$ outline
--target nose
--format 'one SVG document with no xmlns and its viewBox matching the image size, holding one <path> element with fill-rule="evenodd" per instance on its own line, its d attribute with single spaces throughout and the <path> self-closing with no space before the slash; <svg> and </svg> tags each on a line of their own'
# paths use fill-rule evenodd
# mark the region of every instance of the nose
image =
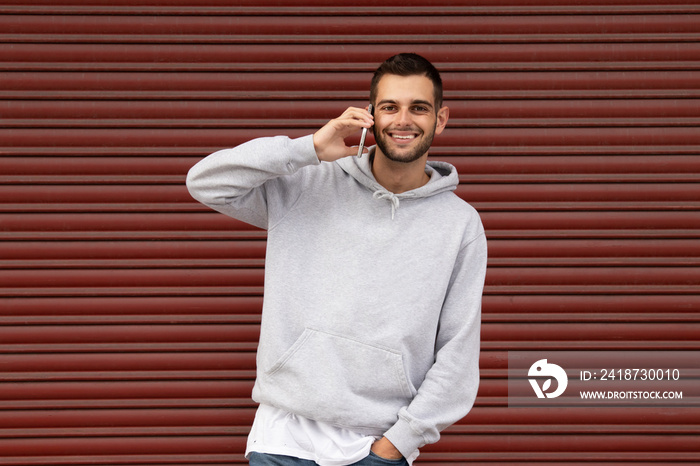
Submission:
<svg viewBox="0 0 700 466">
<path fill-rule="evenodd" d="M 412 123 L 410 112 L 408 108 L 400 108 L 396 115 L 395 122 L 395 126 L 400 127 L 410 127 Z"/>
</svg>

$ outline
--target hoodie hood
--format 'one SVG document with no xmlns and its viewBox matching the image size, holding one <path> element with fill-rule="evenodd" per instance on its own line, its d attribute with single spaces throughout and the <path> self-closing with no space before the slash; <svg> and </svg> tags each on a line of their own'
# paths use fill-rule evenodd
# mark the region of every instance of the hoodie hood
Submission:
<svg viewBox="0 0 700 466">
<path fill-rule="evenodd" d="M 385 188 L 375 179 L 371 169 L 371 162 L 374 156 L 375 145 L 369 148 L 369 154 L 360 158 L 356 157 L 345 157 L 335 162 L 347 173 L 373 193 L 373 197 L 378 200 L 387 200 L 392 206 L 391 214 L 393 219 L 396 211 L 400 206 L 400 201 L 404 199 L 415 199 L 429 197 L 447 191 L 454 191 L 459 183 L 459 178 L 456 168 L 449 163 L 438 161 L 427 161 L 425 170 L 430 178 L 426 184 L 418 188 L 398 194 L 389 191 Z"/>
</svg>

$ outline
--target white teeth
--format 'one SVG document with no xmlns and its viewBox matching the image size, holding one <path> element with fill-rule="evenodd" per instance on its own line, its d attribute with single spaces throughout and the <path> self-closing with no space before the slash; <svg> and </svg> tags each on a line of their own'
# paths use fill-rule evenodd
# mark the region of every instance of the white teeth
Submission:
<svg viewBox="0 0 700 466">
<path fill-rule="evenodd" d="M 401 139 L 412 139 L 416 136 L 412 135 L 402 136 L 397 135 L 393 135 L 394 138 Z"/>
</svg>

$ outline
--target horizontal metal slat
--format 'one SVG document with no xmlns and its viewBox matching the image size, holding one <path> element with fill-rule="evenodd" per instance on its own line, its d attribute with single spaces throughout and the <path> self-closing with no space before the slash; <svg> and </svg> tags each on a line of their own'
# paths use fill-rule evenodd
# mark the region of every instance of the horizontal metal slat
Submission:
<svg viewBox="0 0 700 466">
<path fill-rule="evenodd" d="M 507 258 L 492 258 L 488 260 L 488 267 L 555 267 L 623 267 L 627 266 L 648 267 L 675 267 L 696 266 L 700 264 L 700 260 L 696 257 L 614 257 L 603 256 L 599 257 L 571 257 L 561 258 L 553 257 Z M 85 264 L 78 262 L 74 264 L 68 264 L 67 267 L 91 266 L 91 264 Z M 176 262 L 172 266 L 182 265 L 197 266 L 197 263 L 191 264 Z M 248 265 L 247 262 L 240 264 L 240 261 L 231 261 L 231 265 Z M 132 266 L 148 266 L 148 264 L 136 263 Z M 47 268 L 58 267 L 53 264 L 47 264 Z M 113 264 L 116 268 L 122 264 Z"/>
<path fill-rule="evenodd" d="M 21 3 L 5 6 L 0 12 L 16 14 L 21 13 L 38 13 L 60 15 L 86 14 L 101 15 L 173 15 L 177 16 L 226 15 L 269 15 L 271 7 L 276 14 L 296 16 L 367 16 L 367 11 L 357 6 L 374 7 L 373 13 L 377 15 L 392 15 L 396 13 L 396 6 L 402 6 L 404 14 L 424 16 L 460 15 L 531 15 L 536 14 L 559 15 L 575 14 L 579 15 L 594 14 L 638 14 L 661 13 L 666 14 L 693 13 L 698 11 L 697 5 L 687 1 L 661 2 L 656 1 L 630 2 L 617 2 L 613 5 L 593 0 L 572 5 L 564 4 L 558 1 L 550 2 L 499 2 L 495 3 L 479 2 L 466 6 L 462 3 L 446 0 L 427 6 L 419 2 L 384 2 L 380 7 L 367 0 L 350 1 L 344 0 L 336 2 L 331 6 L 321 0 L 307 0 L 303 2 L 285 3 L 283 7 L 276 2 L 253 2 L 247 1 L 240 1 L 234 6 L 217 2 L 208 2 L 197 6 L 164 4 L 160 2 L 122 2 L 105 5 L 48 5 L 33 6 Z"/>
<path fill-rule="evenodd" d="M 0 318 L 0 323 L 6 325 L 92 325 L 96 324 L 129 325 L 158 325 L 166 323 L 176 325 L 190 324 L 194 325 L 205 324 L 222 324 L 220 325 L 259 323 L 260 319 L 259 314 L 244 314 L 238 312 L 229 314 L 209 314 L 181 315 L 157 313 L 142 315 L 121 315 L 113 316 L 105 315 L 93 316 L 77 315 L 33 316 L 4 316 Z"/>
<path fill-rule="evenodd" d="M 553 409 L 548 409 L 529 407 L 524 408 L 490 407 L 482 407 L 474 409 L 464 418 L 456 423 L 452 428 L 458 430 L 464 427 L 478 426 L 509 425 L 517 428 L 529 425 L 539 425 L 550 426 L 555 429 L 569 424 L 595 426 L 601 425 L 612 426 L 620 425 L 655 426 L 698 426 L 697 412 L 688 409 L 670 406 L 668 407 L 652 407 L 642 410 L 622 408 L 617 408 L 596 410 L 567 407 L 560 407 Z"/>
<path fill-rule="evenodd" d="M 529 257 L 540 258 L 570 258 L 579 257 L 634 258 L 638 260 L 644 257 L 689 257 L 700 255 L 700 245 L 697 240 L 670 239 L 661 241 L 657 240 L 643 240 L 635 239 L 625 240 L 603 239 L 577 239 L 523 240 L 514 239 L 510 240 L 489 240 L 489 257 L 495 259 L 513 259 Z"/>
<path fill-rule="evenodd" d="M 347 100 L 350 92 L 361 92 L 367 99 L 371 72 L 330 72 L 309 74 L 300 71 L 256 72 L 237 73 L 225 72 L 180 72 L 174 75 L 164 72 L 131 72 L 113 73 L 96 70 L 90 73 L 78 72 L 14 72 L 10 71 L 0 72 L 0 82 L 3 86 L 2 97 L 8 99 L 27 98 L 48 100 L 62 92 L 79 99 L 83 96 L 100 101 L 100 95 L 109 99 L 110 93 L 119 92 L 126 97 L 131 91 L 135 95 L 150 93 L 152 98 L 160 93 L 174 96 L 187 95 L 204 97 L 208 94 L 227 100 L 240 95 L 254 93 L 269 96 L 265 100 L 276 94 L 290 97 L 304 95 L 299 93 L 313 90 L 305 100 L 318 100 L 323 92 L 339 92 L 332 100 Z M 519 70 L 513 73 L 483 72 L 444 72 L 443 77 L 447 101 L 476 96 L 480 92 L 507 93 L 511 91 L 558 91 L 578 95 L 573 91 L 644 91 L 652 94 L 657 90 L 686 90 L 692 94 L 679 94 L 677 98 L 698 98 L 691 92 L 698 91 L 697 78 L 699 72 L 688 70 L 668 71 L 663 69 L 658 71 L 558 71 L 553 69 L 545 72 Z M 651 98 L 640 93 L 639 98 Z M 318 117 L 331 118 L 333 114 Z M 296 117 L 305 117 L 303 112 Z"/>
<path fill-rule="evenodd" d="M 21 37 L 26 40 L 36 36 L 38 40 L 47 35 L 59 37 L 91 40 L 95 38 L 103 42 L 122 42 L 128 40 L 156 40 L 165 42 L 208 40 L 212 42 L 234 41 L 239 37 L 260 41 L 268 37 L 278 40 L 283 34 L 295 42 L 306 39 L 320 41 L 357 40 L 366 35 L 366 19 L 360 16 L 328 16 L 312 22 L 301 16 L 277 15 L 273 13 L 262 16 L 229 15 L 193 16 L 107 16 L 86 14 L 57 16 L 49 15 L 16 15 L 0 17 L 0 29 L 5 32 L 0 38 L 11 41 L 13 37 Z M 429 41 L 431 36 L 450 35 L 453 39 L 468 32 L 469 37 L 493 41 L 518 40 L 532 42 L 539 37 L 577 34 L 580 42 L 598 36 L 632 35 L 632 40 L 641 40 L 647 35 L 676 38 L 679 33 L 700 33 L 696 17 L 692 15 L 599 14 L 595 15 L 562 15 L 552 22 L 551 14 L 557 13 L 552 7 L 546 16 L 484 15 L 452 15 L 442 9 L 446 6 L 435 8 L 440 17 L 438 21 L 425 21 L 424 17 L 403 15 L 411 10 L 410 6 L 402 5 L 402 12 L 386 17 L 383 30 L 374 32 L 371 38 L 375 41 L 384 37 L 396 40 L 393 31 L 409 28 L 424 41 Z"/>
<path fill-rule="evenodd" d="M 96 352 L 123 353 L 199 352 L 235 351 L 252 352 L 256 349 L 256 342 L 215 341 L 211 342 L 185 342 L 137 342 L 105 343 L 82 343 L 78 345 L 70 343 L 40 343 L 24 345 L 4 345 L 0 343 L 0 353 L 9 354 L 53 354 L 57 353 L 66 354 L 80 353 L 84 354 Z M 252 371 L 229 371 L 227 377 L 245 379 L 252 377 Z"/>
<path fill-rule="evenodd" d="M 259 287 L 263 285 L 264 272 L 261 268 L 241 269 L 206 269 L 118 269 L 110 270 L 88 269 L 52 270 L 0 270 L 0 282 L 3 288 L 44 287 L 48 288 L 93 287 L 135 287 L 133 288 L 202 286 L 215 287 Z"/>
<path fill-rule="evenodd" d="M 227 296 L 233 297 L 242 296 L 263 296 L 263 286 L 229 286 L 162 286 L 136 287 L 132 286 L 94 287 L 84 287 L 80 286 L 70 287 L 32 287 L 10 288 L 0 288 L 0 297 L 22 298 L 33 296 L 45 298 L 70 297 L 86 298 L 103 297 L 118 297 L 122 296 L 137 297 L 164 297 Z"/>
<path fill-rule="evenodd" d="M 171 183 L 175 181 L 182 182 L 189 168 L 208 153 L 200 150 L 196 156 L 182 157 L 168 157 L 168 164 L 163 164 L 163 157 L 157 157 L 102 156 L 95 154 L 79 157 L 63 154 L 58 154 L 54 157 L 46 157 L 27 154 L 21 157 L 4 156 L 0 158 L 0 165 L 3 170 L 0 179 L 4 183 L 19 182 L 43 184 L 46 178 L 38 177 L 66 177 L 84 182 L 99 183 L 108 180 L 125 183 L 134 178 L 143 184 L 159 184 L 164 177 Z"/>
<path fill-rule="evenodd" d="M 443 431 L 443 435 L 461 434 L 470 433 L 493 434 L 510 433 L 515 434 L 528 432 L 533 433 L 539 432 L 546 433 L 555 433 L 565 435 L 585 435 L 590 433 L 627 434 L 640 434 L 661 433 L 669 435 L 677 434 L 682 435 L 687 434 L 694 435 L 698 428 L 695 426 L 661 426 L 629 425 L 620 425 L 606 424 L 590 426 L 582 425 L 557 425 L 555 429 L 551 426 L 542 426 L 531 424 L 527 426 L 510 424 L 512 425 L 467 425 L 450 427 Z"/>
<path fill-rule="evenodd" d="M 121 438 L 99 437 L 78 439 L 74 438 L 53 439 L 49 438 L 39 439 L 0 439 L 0 456 L 10 457 L 15 456 L 25 456 L 29 453 L 58 457 L 68 455 L 117 455 L 128 451 L 130 455 L 151 455 L 155 454 L 184 455 L 190 455 L 230 454 L 239 453 L 245 449 L 245 436 L 232 436 L 223 434 L 214 436 L 156 437 L 129 437 Z"/>
<path fill-rule="evenodd" d="M 3 410 L 0 417 L 3 426 L 15 428 L 32 428 L 40 425 L 44 428 L 51 428 L 110 427 L 146 427 L 203 426 L 251 425 L 254 416 L 255 408 L 225 408 L 157 409 L 145 407 L 141 409 L 116 409 L 107 411 L 99 408 L 56 410 L 51 412 L 51 416 L 46 416 L 45 413 L 28 410 Z M 42 421 L 37 424 L 38 417 Z"/>
<path fill-rule="evenodd" d="M 522 212 L 553 211 L 563 212 L 570 211 L 586 211 L 590 212 L 601 211 L 626 211 L 669 210 L 697 211 L 700 206 L 697 202 L 623 202 L 615 201 L 607 203 L 597 202 L 571 202 L 541 201 L 539 202 L 506 203 L 490 202 L 473 202 L 473 206 L 478 210 L 483 212 L 516 211 Z M 470 201 L 467 196 L 466 200 Z"/>
<path fill-rule="evenodd" d="M 64 372 L 71 373 L 85 372 L 88 377 L 92 373 L 103 373 L 118 372 L 124 374 L 131 372 L 153 372 L 155 379 L 158 372 L 186 371 L 192 373 L 196 372 L 255 370 L 255 351 L 251 347 L 249 351 L 224 351 L 174 352 L 124 353 L 117 355 L 106 351 L 89 354 L 80 353 L 68 354 L 2 354 L 2 372 L 4 377 L 12 373 L 17 380 L 21 380 L 27 373 L 46 374 L 46 380 L 55 378 Z M 85 393 L 89 389 L 73 384 L 78 393 Z M 126 328 L 122 326 L 115 326 L 115 331 Z M 189 328 L 196 332 L 198 326 L 194 325 Z M 48 327 L 43 327 L 44 332 L 50 333 Z M 43 385 L 37 385 L 37 389 L 42 389 Z M 0 390 L 11 390 L 3 386 Z M 181 383 L 188 382 L 182 378 Z M 113 390 L 118 390 L 117 385 Z M 100 328 L 108 328 L 104 325 Z"/>
<path fill-rule="evenodd" d="M 162 209 L 167 210 L 169 205 L 180 203 L 193 203 L 194 201 L 187 191 L 184 181 L 184 175 L 182 175 L 180 184 L 172 186 L 164 185 L 136 186 L 77 186 L 54 186 L 40 185 L 0 186 L 0 205 L 4 204 L 21 206 L 23 204 L 72 204 L 114 204 L 118 205 L 131 204 L 163 204 Z"/>
<path fill-rule="evenodd" d="M 503 202 L 510 203 L 533 202 L 598 202 L 602 203 L 627 202 L 653 203 L 665 201 L 682 203 L 687 201 L 691 203 L 700 199 L 700 183 L 670 183 L 666 184 L 656 183 L 633 184 L 605 183 L 578 183 L 571 181 L 565 184 L 549 184 L 545 183 L 531 184 L 469 184 L 461 185 L 458 189 L 459 196 L 468 199 L 472 202 Z M 3 190 L 0 188 L 0 203 L 3 197 Z"/>
<path fill-rule="evenodd" d="M 513 156 L 482 155 L 445 157 L 441 159 L 453 164 L 464 179 L 472 183 L 477 182 L 481 178 L 485 182 L 501 181 L 524 182 L 530 175 L 533 182 L 546 180 L 553 183 L 556 178 L 567 182 L 577 179 L 605 180 L 623 182 L 630 179 L 640 181 L 644 179 L 651 181 L 658 179 L 664 179 L 664 175 L 680 175 L 684 173 L 700 174 L 700 157 L 692 155 L 638 155 L 632 156 L 600 154 L 581 156 L 545 156 L 541 155 Z M 554 175 L 550 178 L 543 177 L 544 175 Z"/>
<path fill-rule="evenodd" d="M 695 351 L 700 350 L 700 345 L 693 341 L 681 340 L 633 340 L 629 341 L 623 340 L 557 341 L 482 341 L 482 348 L 489 350 L 532 351 L 646 351 L 650 350 L 663 351 Z"/>
<path fill-rule="evenodd" d="M 592 463 L 599 465 L 638 465 L 645 462 L 657 462 L 663 464 L 693 463 L 699 460 L 700 456 L 692 452 L 684 453 L 667 452 L 663 453 L 613 452 L 599 452 L 595 451 L 579 452 L 502 452 L 503 445 L 494 445 L 494 449 L 498 448 L 500 451 L 478 452 L 465 453 L 472 445 L 464 445 L 462 449 L 454 453 L 424 453 L 421 460 L 423 465 L 434 466 L 445 464 L 473 464 L 487 466 L 498 464 L 510 465 L 517 464 L 533 465 L 546 463 L 550 464 L 560 464 L 586 466 Z M 501 463 L 493 463 L 499 460 L 506 460 Z M 557 437 L 549 439 L 553 442 Z"/>
<path fill-rule="evenodd" d="M 0 300 L 0 314 L 6 318 L 38 316 L 85 316 L 97 319 L 101 318 L 118 317 L 125 319 L 134 315 L 159 315 L 188 316 L 225 314 L 230 316 L 240 314 L 248 316 L 261 313 L 262 305 L 262 296 L 236 296 L 176 297 L 134 297 L 122 296 L 114 298 L 86 297 L 79 298 L 63 297 L 43 298 L 30 296 L 8 300 Z"/>
<path fill-rule="evenodd" d="M 118 461 L 120 465 L 146 465 L 169 466 L 197 466 L 205 464 L 211 466 L 226 466 L 234 464 L 247 464 L 242 454 L 237 455 L 131 455 L 120 455 L 98 456 L 93 455 L 85 456 L 45 457 L 40 456 L 22 457 L 9 457 L 4 464 L 13 466 L 48 465 L 58 466 L 67 465 L 102 465 L 109 466 L 114 465 L 114 461 Z"/>
<path fill-rule="evenodd" d="M 19 269 L 108 269 L 112 268 L 119 269 L 160 268 L 221 268 L 263 268 L 265 259 L 211 259 L 207 260 L 201 259 L 149 259 L 101 260 L 97 261 L 91 260 L 69 259 L 67 260 L 37 260 L 29 262 L 23 260 L 5 261 L 0 261 L 0 268 Z M 671 262 L 666 258 L 666 265 L 677 265 L 681 262 L 686 265 L 690 264 L 691 260 Z"/>
<path fill-rule="evenodd" d="M 96 343 L 131 343 L 146 342 L 150 343 L 187 342 L 256 342 L 259 336 L 259 325 L 215 325 L 209 324 L 191 325 L 104 325 L 77 326 L 0 326 L 0 333 L 2 345 L 52 344 L 69 344 L 74 345 Z"/>
<path fill-rule="evenodd" d="M 694 295 L 640 295 L 636 296 L 616 295 L 603 296 L 585 295 L 490 295 L 483 297 L 484 312 L 491 320 L 496 320 L 498 314 L 505 313 L 511 316 L 513 323 L 528 320 L 530 315 L 540 313 L 549 317 L 551 322 L 571 321 L 570 315 L 585 318 L 586 314 L 592 314 L 601 313 L 604 317 L 616 313 L 629 314 L 631 320 L 637 317 L 641 319 L 651 314 L 661 319 L 667 313 L 687 313 L 689 320 L 695 319 L 695 315 L 700 309 L 700 294 Z M 654 321 L 654 317 L 647 317 L 650 321 Z"/>
<path fill-rule="evenodd" d="M 60 261 L 85 259 L 97 261 L 137 259 L 148 260 L 189 258 L 190 259 L 264 259 L 266 244 L 265 240 L 213 241 L 190 240 L 192 241 L 126 241 L 118 242 L 108 241 L 40 242 L 36 241 L 0 242 L 0 268 L 10 260 L 27 261 L 27 267 L 35 260 L 46 260 Z"/>
<path fill-rule="evenodd" d="M 519 342 L 555 342 L 566 343 L 579 341 L 584 342 L 604 342 L 617 340 L 628 342 L 640 341 L 645 342 L 659 341 L 671 347 L 674 341 L 688 341 L 696 347 L 700 347 L 696 340 L 697 333 L 700 329 L 700 324 L 674 323 L 667 324 L 651 323 L 574 323 L 570 324 L 560 323 L 556 324 L 522 323 L 492 324 L 482 326 L 482 337 L 485 342 L 507 342 L 517 347 Z M 546 350 L 544 344 L 541 349 Z"/>
<path fill-rule="evenodd" d="M 249 429 L 245 427 L 232 426 L 190 427 L 183 426 L 179 427 L 164 427 L 117 428 L 72 428 L 68 429 L 54 428 L 43 429 L 39 428 L 35 429 L 5 429 L 0 432 L 0 436 L 7 438 L 58 437 L 88 437 L 103 436 L 107 437 L 152 436 L 176 436 L 189 435 L 193 436 L 204 435 L 247 435 Z"/>
<path fill-rule="evenodd" d="M 252 387 L 252 381 L 214 380 L 201 380 L 138 381 L 126 380 L 119 381 L 49 382 L 36 382 L 24 381 L 12 382 L 8 380 L 1 385 L 0 392 L 5 408 L 17 408 L 22 401 L 45 400 L 49 403 L 53 400 L 75 400 L 79 401 L 96 400 L 113 400 L 150 399 L 154 400 L 177 399 L 216 399 L 239 398 L 248 401 Z M 158 375 L 156 371 L 154 378 Z"/>
<path fill-rule="evenodd" d="M 278 44 L 271 45 L 239 44 L 28 44 L 13 43 L 0 50 L 0 69 L 10 70 L 35 69 L 91 69 L 116 70 L 117 65 L 125 71 L 138 69 L 201 70 L 238 70 L 242 71 L 291 69 L 321 71 L 336 67 L 350 71 L 360 69 L 369 71 L 387 57 L 396 53 L 395 45 L 379 44 L 369 49 L 363 44 Z M 455 69 L 455 63 L 462 69 L 485 69 L 486 64 L 495 63 L 499 69 L 649 69 L 649 62 L 656 68 L 694 69 L 699 57 L 700 46 L 693 43 L 616 44 L 612 47 L 606 44 L 482 44 L 446 44 L 429 45 L 419 44 L 414 46 L 415 52 L 426 56 L 441 69 L 447 72 Z"/>
<path fill-rule="evenodd" d="M 183 409 L 217 407 L 227 408 L 234 407 L 254 407 L 255 403 L 250 398 L 250 390 L 254 384 L 255 370 L 224 371 L 203 371 L 153 371 L 148 373 L 142 372 L 119 371 L 85 372 L 66 372 L 56 373 L 50 372 L 15 374 L 7 378 L 8 389 L 6 393 L 10 396 L 15 386 L 26 385 L 30 390 L 15 400 L 10 398 L 0 402 L 1 408 L 17 410 L 31 409 L 36 410 L 42 409 L 49 410 L 90 408 L 102 409 L 178 408 Z M 79 396 L 85 388 L 102 389 L 112 384 L 122 384 L 129 396 L 121 396 L 109 397 L 113 392 L 106 389 L 105 396 Z M 45 388 L 55 387 L 59 390 L 74 389 L 74 395 L 65 397 L 60 395 L 43 397 L 43 390 L 32 391 L 36 385 Z M 145 392 L 141 387 L 149 384 L 160 385 L 163 391 L 162 395 Z M 228 387 L 229 391 L 222 395 L 210 387 L 220 385 Z M 233 382 L 245 383 L 238 390 L 231 389 Z M 188 386 L 177 383 L 184 379 L 188 380 Z"/>
<path fill-rule="evenodd" d="M 683 33 L 666 32 L 662 33 L 599 33 L 588 31 L 584 37 L 579 33 L 546 33 L 542 34 L 526 33 L 521 34 L 513 33 L 482 35 L 464 33 L 458 34 L 433 34 L 423 37 L 413 35 L 372 33 L 352 34 L 331 34 L 299 36 L 291 34 L 228 35 L 186 34 L 150 34 L 146 37 L 140 34 L 106 34 L 32 33 L 19 35 L 15 34 L 0 34 L 0 41 L 7 43 L 111 43 L 134 44 L 147 41 L 168 44 L 264 44 L 295 43 L 302 44 L 333 44 L 342 43 L 365 44 L 401 44 L 405 47 L 415 44 L 439 44 L 448 43 L 457 44 L 492 43 L 505 44 L 530 43 L 671 43 L 696 42 L 700 34 L 695 32 Z"/>
<path fill-rule="evenodd" d="M 469 458 L 465 460 L 472 464 L 480 466 L 512 466 L 513 464 L 524 465 L 541 465 L 544 459 L 548 465 L 555 466 L 589 466 L 591 462 L 588 455 L 584 458 L 580 457 L 576 458 L 564 459 L 564 461 L 557 461 L 557 458 L 542 458 L 531 455 L 524 457 L 518 458 L 511 455 L 503 455 L 507 458 L 513 458 L 512 460 L 498 461 L 504 458 L 495 457 L 485 459 Z M 421 464 L 427 466 L 442 466 L 451 462 L 460 461 L 456 455 L 448 454 L 430 455 L 427 459 L 424 457 Z M 601 458 L 596 458 L 595 464 L 601 466 L 638 466 L 639 462 L 631 458 L 621 459 L 617 458 L 607 461 Z"/>
<path fill-rule="evenodd" d="M 259 233 L 259 229 L 243 222 L 232 219 L 213 212 L 204 211 L 197 214 L 172 214 L 168 213 L 158 214 L 128 213 L 100 214 L 96 213 L 84 214 L 9 214 L 3 215 L 2 229 L 0 231 L 0 238 L 3 232 L 26 232 L 39 231 L 56 233 L 55 238 L 60 238 L 62 233 L 75 231 L 110 232 L 134 232 L 139 231 L 159 237 L 159 232 L 172 231 L 188 232 L 189 237 L 192 238 L 192 232 L 199 232 L 220 230 L 235 233 L 239 232 L 245 235 Z"/>
<path fill-rule="evenodd" d="M 682 230 L 692 238 L 694 234 L 693 230 L 700 230 L 700 219 L 696 213 L 690 212 L 656 211 L 642 212 L 529 212 L 525 213 L 517 212 L 499 213 L 481 212 L 481 216 L 487 230 L 504 230 L 517 229 L 521 231 L 557 230 L 563 233 L 579 230 L 610 230 L 613 234 L 615 230 L 632 230 L 640 236 L 644 236 L 645 230 L 651 232 L 655 230 Z"/>
<path fill-rule="evenodd" d="M 486 286 L 484 290 L 484 294 L 495 294 L 499 295 L 508 294 L 518 295 L 525 294 L 549 294 L 558 295 L 581 294 L 620 295 L 644 294 L 657 295 L 692 295 L 697 293 L 697 286 L 684 284 L 678 285 L 604 285 L 597 284 L 593 285 L 548 285 L 494 285 Z"/>
<path fill-rule="evenodd" d="M 451 100 L 445 102 L 450 108 L 450 116 L 456 116 L 468 118 L 517 118 L 522 119 L 545 118 L 559 118 L 563 119 L 572 118 L 619 118 L 624 119 L 634 117 L 646 118 L 667 117 L 697 117 L 700 110 L 695 100 L 691 98 L 683 98 L 667 100 L 647 99 L 642 98 L 626 100 L 620 99 L 595 100 L 591 99 L 553 100 L 534 101 L 528 100 L 517 101 L 493 100 L 484 101 L 474 100 L 465 101 Z"/>
<path fill-rule="evenodd" d="M 529 452 L 538 453 L 553 452 L 578 453 L 584 456 L 588 453 L 619 452 L 635 452 L 633 455 L 641 459 L 644 451 L 663 455 L 663 452 L 695 452 L 693 435 L 683 436 L 645 435 L 640 437 L 633 435 L 601 435 L 571 436 L 564 442 L 555 433 L 530 435 L 526 434 L 505 436 L 501 438 L 477 434 L 463 435 L 452 435 L 444 437 L 441 451 L 492 452 L 504 451 Z M 424 453 L 435 451 L 436 447 L 427 446 Z M 463 458 L 469 458 L 468 452 Z"/>
</svg>

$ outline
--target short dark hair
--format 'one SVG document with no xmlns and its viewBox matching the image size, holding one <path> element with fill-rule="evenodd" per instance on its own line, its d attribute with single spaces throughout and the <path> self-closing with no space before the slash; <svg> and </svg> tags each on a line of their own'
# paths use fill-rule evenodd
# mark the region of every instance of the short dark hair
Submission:
<svg viewBox="0 0 700 466">
<path fill-rule="evenodd" d="M 430 61 L 421 56 L 414 53 L 402 53 L 393 56 L 386 60 L 378 67 L 373 76 L 370 89 L 370 102 L 374 103 L 376 99 L 377 86 L 381 78 L 387 74 L 402 76 L 406 77 L 415 75 L 424 76 L 430 79 L 433 84 L 434 90 L 434 96 L 436 111 L 442 107 L 443 97 L 443 88 L 440 74 Z"/>
</svg>

